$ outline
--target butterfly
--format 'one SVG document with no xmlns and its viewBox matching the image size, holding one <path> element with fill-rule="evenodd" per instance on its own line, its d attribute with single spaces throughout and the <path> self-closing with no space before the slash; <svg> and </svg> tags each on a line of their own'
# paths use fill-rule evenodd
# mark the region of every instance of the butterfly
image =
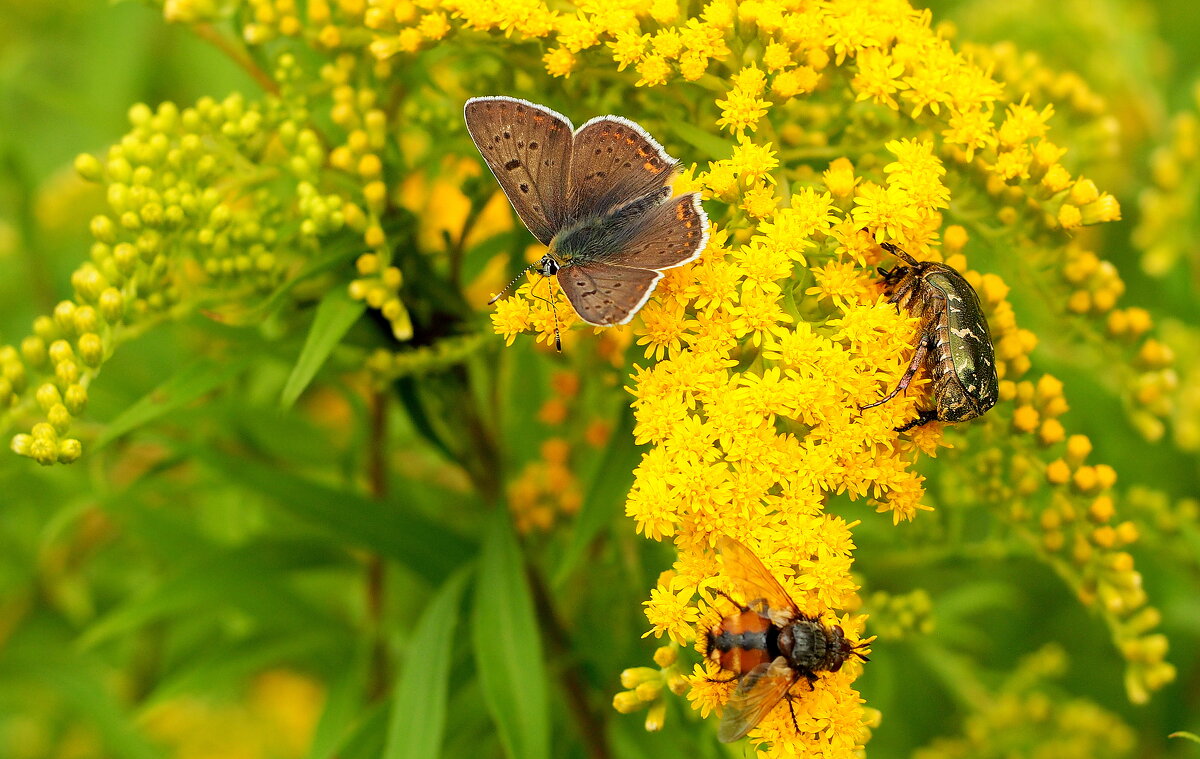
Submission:
<svg viewBox="0 0 1200 759">
<path fill-rule="evenodd" d="M 546 107 L 510 96 L 473 97 L 465 103 L 464 114 L 469 134 L 525 226 L 548 250 L 539 262 L 528 267 L 547 277 L 554 276 L 580 319 L 597 326 L 624 324 L 646 303 L 665 270 L 696 260 L 707 243 L 707 218 L 696 192 L 673 197 L 669 183 L 679 164 L 642 128 L 628 119 L 612 115 L 593 118 L 576 130 L 567 118 Z"/>
</svg>

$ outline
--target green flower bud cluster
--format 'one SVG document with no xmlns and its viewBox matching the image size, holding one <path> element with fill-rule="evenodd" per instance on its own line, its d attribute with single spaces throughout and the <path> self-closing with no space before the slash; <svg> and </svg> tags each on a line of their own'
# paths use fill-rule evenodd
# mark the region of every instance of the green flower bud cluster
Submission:
<svg viewBox="0 0 1200 759">
<path fill-rule="evenodd" d="M 1089 701 L 1052 696 L 1047 693 L 1045 680 L 1062 675 L 1066 665 L 1066 654 L 1058 646 L 1050 646 L 1026 658 L 1012 673 L 996 693 L 978 693 L 972 700 L 973 713 L 962 727 L 962 736 L 937 740 L 913 754 L 914 759 L 1005 759 L 1012 757 L 1029 757 L 1063 759 L 1112 759 L 1129 756 L 1135 745 L 1135 732 L 1117 716 Z"/>
<path fill-rule="evenodd" d="M 445 338 L 430 346 L 395 352 L 384 349 L 377 350 L 367 360 L 367 367 L 382 383 L 403 377 L 418 377 L 441 371 L 464 362 L 482 350 L 493 346 L 490 335 L 476 333 Z"/>
<path fill-rule="evenodd" d="M 397 340 L 406 341 L 412 337 L 412 323 L 408 312 L 398 295 L 403 279 L 399 268 L 391 266 L 381 269 L 379 255 L 368 253 L 359 257 L 356 263 L 358 271 L 363 276 L 351 282 L 349 292 L 354 299 L 364 301 L 372 308 L 380 311 L 391 325 L 393 334 Z"/>
<path fill-rule="evenodd" d="M 322 137 L 307 123 L 309 107 L 299 85 L 303 76 L 294 55 L 280 55 L 275 71 L 281 92 L 254 103 L 235 93 L 220 101 L 207 97 L 184 109 L 166 101 L 155 109 L 140 103 L 129 110 L 130 131 L 102 156 L 83 154 L 74 161 L 79 176 L 102 185 L 107 210 L 92 219 L 90 259 L 71 275 L 74 296 L 34 322 L 33 332 L 19 347 L 5 347 L 0 404 L 18 408 L 12 419 L 31 417 L 29 434 L 15 436 L 11 448 L 46 465 L 78 459 L 81 443 L 66 436 L 73 420 L 86 406 L 88 385 L 131 328 L 206 304 L 244 300 L 274 290 L 299 257 L 317 252 L 323 241 L 353 222 L 365 230 L 364 214 L 338 194 L 319 192 L 328 160 Z"/>
<path fill-rule="evenodd" d="M 1130 507 L 1131 517 L 1146 537 L 1146 542 L 1158 550 L 1168 551 L 1178 559 L 1196 568 L 1200 568 L 1200 558 L 1194 549 L 1195 542 L 1200 534 L 1200 499 L 1190 497 L 1173 500 L 1167 493 L 1143 486 L 1132 486 L 1124 496 Z"/>
<path fill-rule="evenodd" d="M 1195 227 L 1194 199 L 1200 190 L 1200 118 L 1194 110 L 1180 112 L 1171 119 L 1166 140 L 1151 153 L 1150 164 L 1153 187 L 1143 191 L 1139 198 L 1139 222 L 1133 234 L 1133 242 L 1142 252 L 1141 264 L 1143 271 L 1156 278 L 1164 278 L 1176 273 L 1184 277 L 1188 268 L 1194 274 L 1200 266 L 1194 243 L 1198 231 Z M 1200 108 L 1200 82 L 1193 89 L 1193 104 Z"/>
<path fill-rule="evenodd" d="M 870 615 L 872 632 L 882 641 L 900 640 L 917 636 L 929 635 L 934 632 L 933 603 L 928 592 L 922 588 L 908 593 L 894 594 L 883 591 L 876 591 L 869 594 L 864 602 L 864 607 L 861 611 Z"/>
<path fill-rule="evenodd" d="M 947 482 L 947 492 L 977 491 L 983 502 L 1000 505 L 1001 514 L 1014 528 L 1017 536 L 1035 549 L 1042 560 L 1051 565 L 1084 604 L 1104 616 L 1116 646 L 1127 659 L 1126 684 L 1130 700 L 1140 703 L 1175 678 L 1175 668 L 1165 661 L 1166 638 L 1153 632 L 1159 613 L 1148 605 L 1141 578 L 1127 549 L 1140 539 L 1142 531 L 1132 519 L 1119 520 L 1112 490 L 1117 480 L 1116 470 L 1110 465 L 1087 463 L 1093 446 L 1086 435 L 1068 435 L 1059 419 L 1068 409 L 1062 382 L 1047 374 L 1036 381 L 1000 382 L 1000 398 L 1007 402 L 992 412 L 990 423 L 1008 442 L 1004 447 L 996 446 L 960 460 L 969 470 Z"/>
<path fill-rule="evenodd" d="M 412 338 L 412 322 L 407 308 L 398 295 L 404 278 L 392 259 L 392 246 L 381 222 L 392 201 L 384 174 L 384 151 L 389 139 L 387 115 L 378 102 L 380 87 L 377 79 L 391 75 L 390 64 L 345 52 L 321 69 L 321 78 L 330 88 L 331 99 L 329 116 L 343 138 L 330 152 L 329 163 L 333 170 L 348 175 L 355 184 L 357 197 L 345 204 L 344 214 L 351 228 L 360 233 L 370 252 L 358 257 L 357 266 L 360 277 L 350 284 L 350 296 L 380 311 L 392 326 L 393 335 L 397 340 L 406 341 Z"/>
<path fill-rule="evenodd" d="M 1050 500 L 1040 509 L 1025 499 L 1009 508 L 1022 533 L 1036 544 L 1042 555 L 1072 587 L 1083 604 L 1097 610 L 1107 620 L 1114 642 L 1127 661 L 1125 683 L 1130 700 L 1143 704 L 1151 693 L 1175 679 L 1175 668 L 1165 660 L 1168 645 L 1165 636 L 1152 632 L 1161 618 L 1157 610 L 1147 604 L 1147 596 L 1132 556 L 1126 549 L 1141 539 L 1141 531 L 1132 520 L 1116 521 L 1117 511 L 1111 492 L 1117 478 L 1115 470 L 1106 464 L 1087 464 L 1093 445 L 1085 435 L 1070 435 L 1065 442 L 1062 455 L 1040 469 L 1051 488 Z M 1023 480 L 1028 471 L 1042 466 L 1037 458 L 1016 457 L 1010 470 L 1012 479 Z"/>
</svg>

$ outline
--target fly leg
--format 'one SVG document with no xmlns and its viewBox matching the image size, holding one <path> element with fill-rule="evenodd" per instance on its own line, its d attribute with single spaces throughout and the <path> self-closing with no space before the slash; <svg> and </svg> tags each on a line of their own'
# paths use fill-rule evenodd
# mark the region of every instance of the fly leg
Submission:
<svg viewBox="0 0 1200 759">
<path fill-rule="evenodd" d="M 899 393 L 906 390 L 930 350 L 932 341 L 930 337 L 926 337 L 919 342 L 910 365 L 896 388 L 884 397 L 870 404 L 858 407 L 860 411 L 878 406 L 892 399 Z"/>
<path fill-rule="evenodd" d="M 797 697 L 789 692 L 784 696 L 787 703 L 794 728 L 797 734 L 799 734 L 800 730 L 797 719 L 795 714 L 793 702 Z"/>
<path fill-rule="evenodd" d="M 736 607 L 740 612 L 753 612 L 763 617 L 769 617 L 769 607 L 765 599 L 756 599 L 747 604 L 743 604 L 737 601 L 730 595 L 726 592 L 721 590 L 714 590 L 715 594 L 723 597 Z"/>
</svg>

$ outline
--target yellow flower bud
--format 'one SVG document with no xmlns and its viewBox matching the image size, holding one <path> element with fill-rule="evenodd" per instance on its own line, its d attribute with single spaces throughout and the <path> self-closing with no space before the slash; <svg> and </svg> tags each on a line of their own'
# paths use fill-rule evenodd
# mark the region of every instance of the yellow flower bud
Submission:
<svg viewBox="0 0 1200 759">
<path fill-rule="evenodd" d="M 1070 436 L 1068 440 L 1067 445 L 1067 459 L 1076 463 L 1082 462 L 1089 455 L 1092 450 L 1092 445 L 1089 438 L 1085 435 L 1079 434 Z"/>
<path fill-rule="evenodd" d="M 1042 423 L 1038 433 L 1040 442 L 1044 446 L 1049 446 L 1061 442 L 1065 437 L 1065 431 L 1063 425 L 1056 419 L 1047 419 Z"/>
<path fill-rule="evenodd" d="M 1046 474 L 1047 480 L 1052 484 L 1059 485 L 1066 484 L 1070 479 L 1071 473 L 1069 467 L 1063 459 L 1057 459 L 1046 466 Z"/>
<path fill-rule="evenodd" d="M 625 714 L 631 713 L 642 707 L 643 703 L 634 691 L 622 691 L 615 694 L 613 701 L 613 708 L 620 713 Z"/>
<path fill-rule="evenodd" d="M 1015 411 L 1013 417 L 1013 426 L 1014 430 L 1020 433 L 1030 433 L 1037 429 L 1039 418 L 1038 412 L 1032 406 L 1020 406 Z"/>
</svg>

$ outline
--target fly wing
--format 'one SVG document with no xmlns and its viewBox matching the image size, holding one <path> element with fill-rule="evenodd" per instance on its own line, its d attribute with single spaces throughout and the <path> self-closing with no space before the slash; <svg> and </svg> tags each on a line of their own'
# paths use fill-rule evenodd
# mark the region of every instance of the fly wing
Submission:
<svg viewBox="0 0 1200 759">
<path fill-rule="evenodd" d="M 800 611 L 785 589 L 766 568 L 755 554 L 743 544 L 723 534 L 718 538 L 717 548 L 722 556 L 725 576 L 732 580 L 742 603 L 753 607 L 756 601 L 764 601 L 771 613 L 771 620 L 780 626 L 800 616 Z"/>
<path fill-rule="evenodd" d="M 623 117 L 605 116 L 590 120 L 575 133 L 571 169 L 571 219 L 581 219 L 602 215 L 630 202 L 651 194 L 668 184 L 677 164 L 649 134 L 637 124 Z"/>
<path fill-rule="evenodd" d="M 572 126 L 569 120 L 551 109 L 519 99 L 497 96 L 473 98 L 466 102 L 464 114 L 469 133 L 523 223 L 540 242 L 547 245 L 568 218 L 568 179 L 571 167 Z"/>
<path fill-rule="evenodd" d="M 557 273 L 558 282 L 575 310 L 584 321 L 597 326 L 609 326 L 627 323 L 646 301 L 663 274 L 655 271 L 596 263 L 564 265 Z"/>
<path fill-rule="evenodd" d="M 733 694 L 725 705 L 722 719 L 718 729 L 718 737 L 721 742 L 730 743 L 742 738 L 774 708 L 798 679 L 799 673 L 787 664 L 786 659 L 781 656 L 768 663 L 762 663 L 743 676 Z"/>
<path fill-rule="evenodd" d="M 679 266 L 698 258 L 707 242 L 707 217 L 701 205 L 699 193 L 689 193 L 650 208 L 629 223 L 633 233 L 614 253 L 598 256 L 597 260 L 616 265 L 658 270 Z M 612 216 L 620 218 L 625 209 L 618 209 Z"/>
</svg>

